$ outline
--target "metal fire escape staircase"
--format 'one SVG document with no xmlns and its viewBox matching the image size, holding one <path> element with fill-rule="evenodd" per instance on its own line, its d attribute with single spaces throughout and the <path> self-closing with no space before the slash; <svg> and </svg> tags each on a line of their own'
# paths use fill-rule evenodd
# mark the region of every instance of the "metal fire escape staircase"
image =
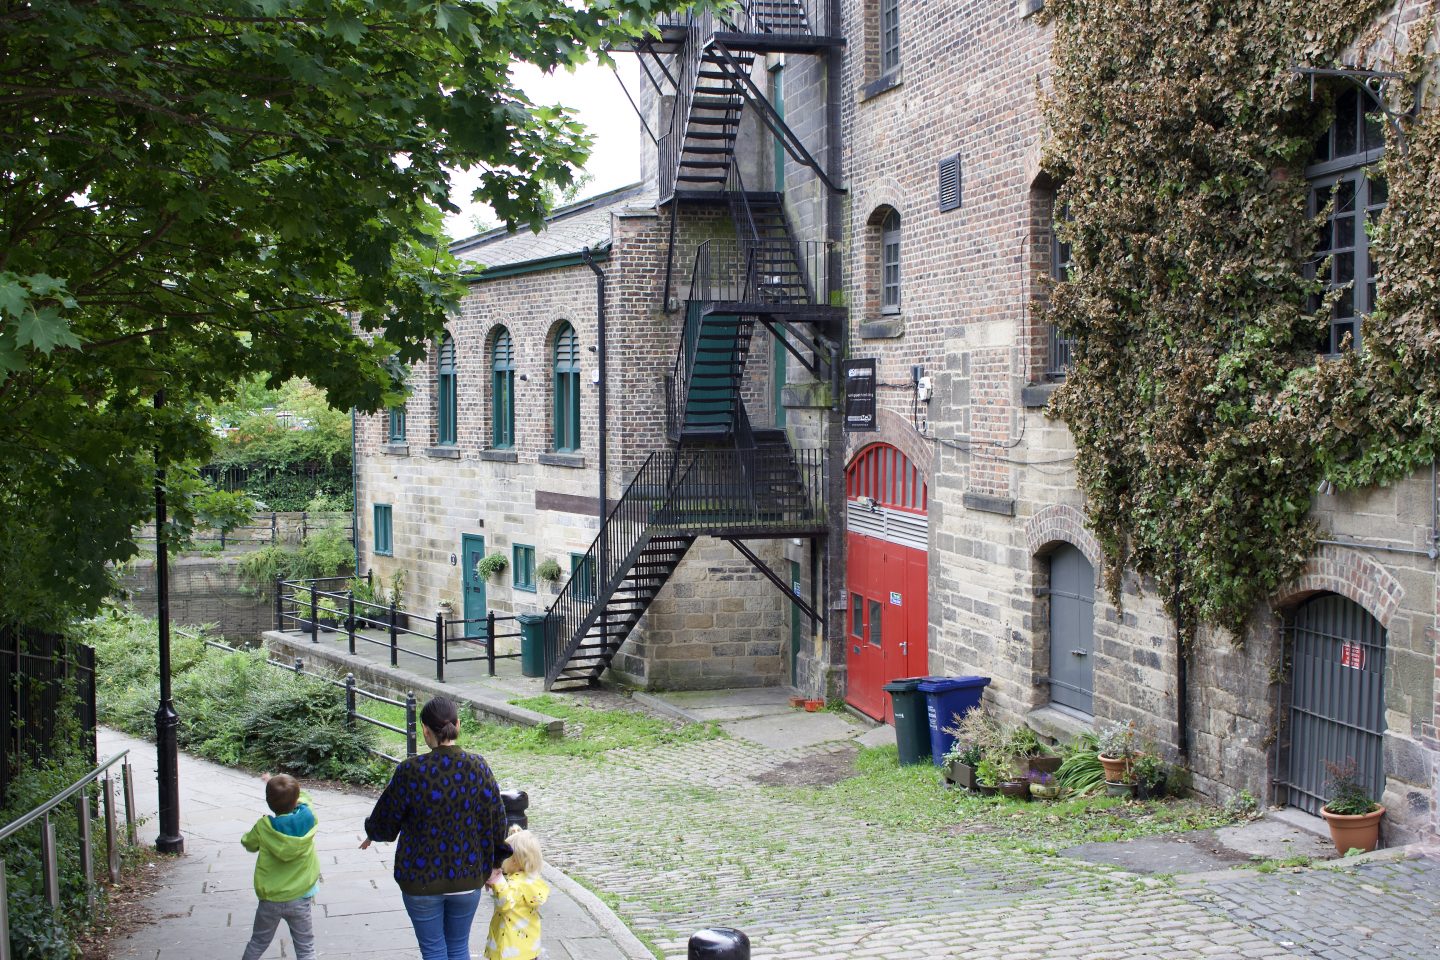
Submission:
<svg viewBox="0 0 1440 960">
<path fill-rule="evenodd" d="M 744 0 L 721 17 L 698 14 L 660 25 L 659 34 L 632 46 L 657 91 L 675 98 L 668 132 L 657 139 L 662 202 L 672 207 L 665 298 L 669 301 L 679 205 L 687 202 L 726 203 L 736 228 L 735 246 L 707 242 L 697 249 L 686 304 L 685 322 L 673 370 L 665 382 L 667 431 L 673 447 L 650 454 L 609 514 L 596 539 L 547 613 L 545 628 L 546 688 L 553 689 L 593 685 L 609 665 L 698 536 L 723 537 L 788 596 L 792 589 L 745 545 L 744 539 L 826 535 L 823 450 L 793 449 L 784 429 L 753 429 L 744 405 L 746 363 L 757 323 L 770 331 L 813 375 L 825 379 L 834 373 L 834 332 L 845 312 L 830 301 L 838 289 L 838 259 L 828 243 L 795 240 L 779 193 L 747 191 L 734 158 L 741 117 L 750 105 L 790 155 L 832 189 L 836 187 L 749 76 L 758 55 L 770 52 L 820 52 L 844 42 L 821 33 L 827 0 Z M 809 616 L 821 619 L 808 603 L 793 598 Z"/>
</svg>

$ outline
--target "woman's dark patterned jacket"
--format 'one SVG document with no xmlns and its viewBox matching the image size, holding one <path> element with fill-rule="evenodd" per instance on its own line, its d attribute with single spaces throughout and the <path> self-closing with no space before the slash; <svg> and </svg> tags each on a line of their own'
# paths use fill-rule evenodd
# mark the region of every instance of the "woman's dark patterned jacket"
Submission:
<svg viewBox="0 0 1440 960">
<path fill-rule="evenodd" d="M 365 824 L 366 835 L 372 840 L 386 842 L 398 840 L 394 858 L 394 876 L 403 893 L 414 895 L 433 895 L 477 889 L 512 851 L 506 841 L 506 816 L 498 785 L 484 758 L 453 746 L 442 746 L 422 755 L 406 759 L 397 768 Z"/>
</svg>

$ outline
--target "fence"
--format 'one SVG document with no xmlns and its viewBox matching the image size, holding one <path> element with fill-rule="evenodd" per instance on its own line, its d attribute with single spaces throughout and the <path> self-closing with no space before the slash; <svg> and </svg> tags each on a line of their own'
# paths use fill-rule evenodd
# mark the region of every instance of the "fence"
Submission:
<svg viewBox="0 0 1440 960">
<path fill-rule="evenodd" d="M 56 739 L 61 731 L 67 688 L 75 694 L 75 716 L 89 749 L 89 761 L 96 762 L 94 735 L 96 721 L 95 672 L 94 650 L 87 646 L 69 643 L 60 635 L 24 627 L 0 626 L 0 750 L 0 804 L 4 801 L 14 771 L 11 765 L 22 759 L 33 761 L 53 755 Z"/>
<path fill-rule="evenodd" d="M 113 767 L 121 765 L 127 843 L 135 844 L 134 782 L 127 750 L 115 755 L 51 798 L 0 829 L 0 842 L 32 826 L 38 826 L 43 893 L 52 911 L 60 908 L 59 850 L 54 818 L 59 807 L 67 801 L 73 801 L 79 822 L 79 858 L 89 905 L 94 906 L 95 870 L 92 831 L 92 804 L 90 787 L 103 778 L 100 796 L 104 805 L 106 865 L 111 884 L 118 882 L 120 875 L 120 847 Z M 4 861 L 0 859 L 0 960 L 11 960 L 7 887 Z"/>
<path fill-rule="evenodd" d="M 518 624 L 518 617 L 489 614 L 484 618 L 449 619 L 439 612 L 432 618 L 412 617 L 393 602 L 387 604 L 356 598 L 351 577 L 327 577 L 291 580 L 277 579 L 274 591 L 276 631 L 308 634 L 312 643 L 319 643 L 320 634 L 345 632 L 348 652 L 356 655 L 359 643 L 387 649 L 391 666 L 399 666 L 401 654 L 431 663 L 437 680 L 444 682 L 446 664 L 486 660 L 490 677 L 495 675 L 496 660 L 517 658 L 519 654 L 496 654 L 495 640 L 521 637 L 518 629 L 510 630 L 508 624 Z M 452 656 L 449 649 L 456 644 L 485 647 L 482 656 Z M 413 637 L 431 653 L 400 644 L 401 637 Z M 366 634 L 366 630 L 382 631 L 383 640 Z M 472 634 L 470 629 L 481 626 L 482 633 Z M 450 636 L 458 626 L 460 635 Z M 424 626 L 412 629 L 411 623 Z"/>
<path fill-rule="evenodd" d="M 346 724 L 353 730 L 357 723 L 364 723 L 402 735 L 406 741 L 406 758 L 417 754 L 417 702 L 413 691 L 408 691 L 403 701 L 366 690 L 358 686 L 353 674 L 347 674 L 343 680 L 337 680 L 332 677 L 306 671 L 303 658 L 296 658 L 291 664 L 267 657 L 267 663 L 272 666 L 315 679 L 345 690 Z M 405 711 L 405 727 L 402 728 L 360 712 L 358 705 L 360 698 L 397 707 Z M 203 637 L 199 637 L 206 647 L 234 653 L 238 648 Z M 370 747 L 369 753 L 398 764 L 401 759 Z"/>
<path fill-rule="evenodd" d="M 338 525 L 345 533 L 347 539 L 353 540 L 352 514 L 347 511 L 272 511 L 253 514 L 250 523 L 235 528 L 227 532 L 210 528 L 199 528 L 200 532 L 188 539 L 194 543 L 218 543 L 222 549 L 230 545 L 251 544 L 273 545 L 283 542 L 299 542 L 308 538 L 312 530 L 319 530 Z M 156 538 L 154 523 L 141 526 L 135 536 L 136 541 L 154 542 Z"/>
</svg>

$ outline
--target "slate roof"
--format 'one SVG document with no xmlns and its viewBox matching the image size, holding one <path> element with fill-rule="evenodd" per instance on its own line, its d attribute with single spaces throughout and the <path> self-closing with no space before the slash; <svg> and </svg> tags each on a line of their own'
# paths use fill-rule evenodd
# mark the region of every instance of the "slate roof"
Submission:
<svg viewBox="0 0 1440 960">
<path fill-rule="evenodd" d="M 450 250 L 459 259 L 468 264 L 490 268 L 522 264 L 568 254 L 577 254 L 584 249 L 608 246 L 611 239 L 611 214 L 622 208 L 652 206 L 657 196 L 636 183 L 558 208 L 546 219 L 546 228 L 537 234 L 524 227 L 512 234 L 502 227 L 453 243 Z"/>
</svg>

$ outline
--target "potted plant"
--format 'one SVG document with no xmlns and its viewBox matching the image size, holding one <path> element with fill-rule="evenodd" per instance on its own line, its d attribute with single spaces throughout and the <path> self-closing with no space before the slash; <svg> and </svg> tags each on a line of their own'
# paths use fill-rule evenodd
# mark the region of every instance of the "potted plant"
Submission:
<svg viewBox="0 0 1440 960">
<path fill-rule="evenodd" d="M 1134 760 L 1132 770 L 1134 779 L 1135 795 L 1138 799 L 1145 800 L 1164 796 L 1166 783 L 1169 773 L 1167 764 L 1151 750 L 1138 755 Z"/>
<path fill-rule="evenodd" d="M 1041 741 L 1036 733 L 1027 726 L 1021 726 L 1011 735 L 1009 745 L 1014 756 L 1023 760 L 1028 777 L 1041 772 L 1054 774 L 1058 769 L 1062 759 L 1053 753 L 1047 745 Z"/>
<path fill-rule="evenodd" d="M 396 569 L 388 579 L 388 589 L 382 590 L 377 593 L 377 601 L 388 608 L 377 618 L 389 626 L 390 612 L 388 607 L 393 603 L 395 611 L 393 626 L 402 629 L 408 628 L 408 615 L 404 613 L 405 607 L 404 593 L 407 576 L 404 569 Z"/>
<path fill-rule="evenodd" d="M 1002 767 L 990 757 L 982 756 L 976 765 L 975 770 L 976 790 L 983 795 L 994 795 L 1002 776 Z"/>
<path fill-rule="evenodd" d="M 446 597 L 441 597 L 437 602 L 437 614 L 441 615 L 446 621 L 454 619 L 456 605 L 454 600 Z"/>
<path fill-rule="evenodd" d="M 1056 780 L 1055 775 L 1049 772 L 1032 770 L 1029 782 L 1029 792 L 1031 796 L 1038 799 L 1051 800 L 1058 798 L 1060 791 L 1060 786 Z"/>
<path fill-rule="evenodd" d="M 975 790 L 977 786 L 976 770 L 981 758 L 981 751 L 977 746 L 957 740 L 948 753 L 942 758 L 944 762 L 943 775 L 946 782 L 958 785 L 969 790 Z"/>
<path fill-rule="evenodd" d="M 560 564 L 553 558 L 546 558 L 537 567 L 535 571 L 536 576 L 539 580 L 548 584 L 553 588 L 560 580 L 563 574 Z"/>
<path fill-rule="evenodd" d="M 1138 736 L 1133 722 L 1111 724 L 1101 732 L 1098 739 L 1098 759 L 1104 768 L 1106 783 L 1133 784 L 1133 762 L 1137 752 Z"/>
<path fill-rule="evenodd" d="M 1385 807 L 1371 798 L 1356 777 L 1357 766 L 1353 758 L 1348 758 L 1342 765 L 1327 761 L 1326 766 L 1330 781 L 1330 798 L 1320 811 L 1327 822 L 1335 848 L 1343 856 L 1351 850 L 1370 852 L 1378 846 L 1380 822 L 1385 813 Z"/>
<path fill-rule="evenodd" d="M 476 563 L 476 574 L 484 580 L 502 573 L 509 567 L 509 561 L 505 554 L 499 551 L 495 551 L 485 556 Z"/>
</svg>

